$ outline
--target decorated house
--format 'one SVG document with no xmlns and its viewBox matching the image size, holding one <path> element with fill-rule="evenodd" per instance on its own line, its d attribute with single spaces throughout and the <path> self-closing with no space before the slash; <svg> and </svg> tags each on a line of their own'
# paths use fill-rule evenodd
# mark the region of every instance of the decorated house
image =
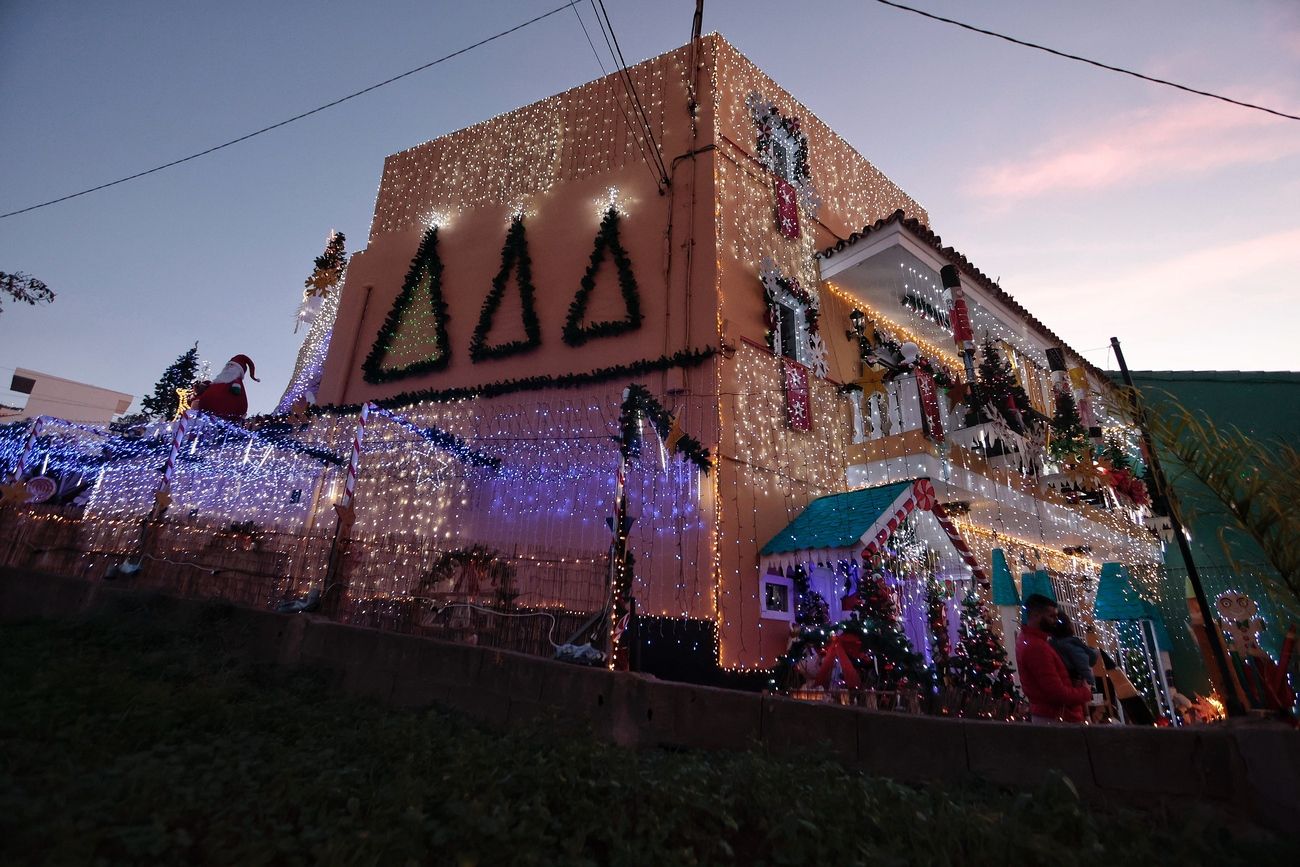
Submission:
<svg viewBox="0 0 1300 867">
<path fill-rule="evenodd" d="M 386 161 L 368 244 L 349 264 L 317 397 L 322 406 L 347 407 L 374 400 L 531 470 L 516 481 L 390 487 L 371 496 L 365 466 L 359 481 L 357 531 L 452 539 L 507 550 L 599 560 L 605 547 L 615 464 L 608 431 L 628 382 L 643 382 L 712 453 L 712 472 L 672 458 L 630 473 L 635 596 L 643 614 L 716 623 L 723 667 L 770 667 L 787 646 L 789 613 L 766 608 L 767 546 L 817 498 L 928 478 L 934 492 L 922 534 L 953 566 L 944 576 L 982 592 L 994 548 L 1008 552 L 1017 574 L 1045 569 L 1066 608 L 1086 615 L 1100 564 L 1121 561 L 1154 584 L 1160 549 L 1131 497 L 1099 489 L 1092 460 L 1054 461 L 1046 440 L 1059 392 L 1076 399 L 1080 424 L 1132 451 L 1131 432 L 1106 412 L 1109 380 L 930 229 L 928 212 L 716 34 L 629 69 L 645 118 L 613 75 L 392 156 Z M 1028 405 L 976 413 L 962 384 L 987 349 Z M 954 295 L 964 300 L 965 346 L 953 338 Z M 579 609 L 592 601 L 587 593 L 531 601 Z M 929 532 L 932 516 L 953 532 Z"/>
<path fill-rule="evenodd" d="M 885 588 L 907 642 L 924 661 L 962 640 L 965 617 L 983 615 L 995 638 L 1013 626 L 990 593 L 996 565 L 1015 594 L 1027 575 L 1088 625 L 1101 565 L 1122 562 L 1147 596 L 1157 596 L 1161 545 L 1145 526 L 1135 435 L 1111 408 L 1109 380 L 933 231 L 927 211 L 719 35 L 711 35 L 626 70 L 392 155 L 385 161 L 367 244 L 342 267 L 340 239 L 315 283 L 305 344 L 278 417 L 249 421 L 244 439 L 210 446 L 241 480 L 222 485 L 181 463 L 168 490 L 172 517 L 274 526 L 282 594 L 342 583 L 348 604 L 432 627 L 448 599 L 487 606 L 507 588 L 511 606 L 575 623 L 609 610 L 612 593 L 634 599 L 644 646 L 657 639 L 700 647 L 723 669 L 770 669 L 789 654 L 802 600 L 817 595 L 820 625 L 847 618 L 864 594 Z M 293 541 L 337 532 L 350 539 L 343 567 Z M 116 486 L 99 485 L 88 511 L 113 513 Z M 627 580 L 611 592 L 611 571 Z M 1118 639 L 1103 623 L 1102 643 Z"/>
</svg>

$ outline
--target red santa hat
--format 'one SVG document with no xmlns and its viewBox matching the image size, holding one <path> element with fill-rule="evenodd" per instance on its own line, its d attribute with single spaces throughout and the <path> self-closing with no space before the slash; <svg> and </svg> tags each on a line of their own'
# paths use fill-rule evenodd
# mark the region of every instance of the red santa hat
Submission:
<svg viewBox="0 0 1300 867">
<path fill-rule="evenodd" d="M 231 358 L 229 363 L 233 363 L 241 365 L 247 373 L 247 375 L 255 381 L 261 382 L 255 375 L 255 369 L 253 361 L 246 355 L 240 354 Z"/>
</svg>

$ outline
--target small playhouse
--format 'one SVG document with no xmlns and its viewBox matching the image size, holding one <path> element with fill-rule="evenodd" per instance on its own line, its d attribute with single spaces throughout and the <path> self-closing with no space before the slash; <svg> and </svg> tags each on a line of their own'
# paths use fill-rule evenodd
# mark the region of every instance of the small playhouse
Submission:
<svg viewBox="0 0 1300 867">
<path fill-rule="evenodd" d="M 1014 654 L 1008 652 L 1020 625 L 1022 599 L 1035 593 L 1057 600 L 1054 577 L 1044 567 L 1023 573 L 1017 583 L 1001 548 L 991 551 L 991 572 L 984 571 L 927 477 L 818 497 L 761 549 L 760 604 L 763 618 L 789 623 L 789 645 L 770 686 L 813 700 L 840 694 L 868 695 L 870 704 L 904 708 L 908 701 L 942 713 L 1004 717 L 1015 713 L 1019 697 L 1014 687 Z M 1117 620 L 1122 656 L 1135 655 L 1142 659 L 1121 659 L 1120 666 L 1150 676 L 1139 688 L 1162 714 L 1173 715 L 1159 657 L 1163 625 L 1135 591 L 1123 566 L 1108 562 L 1103 568 L 1094 611 L 1069 611 L 1081 624 Z"/>
<path fill-rule="evenodd" d="M 927 665 L 933 665 L 945 630 L 950 645 L 957 641 L 958 606 L 968 595 L 984 596 L 990 581 L 936 498 L 934 486 L 927 477 L 825 496 L 815 500 L 761 549 L 760 605 L 763 618 L 788 622 L 793 627 L 818 626 L 856 619 L 872 578 L 882 582 L 892 599 L 891 606 L 906 640 Z M 946 610 L 941 614 L 931 609 L 937 592 Z M 947 628 L 935 636 L 936 619 L 941 616 Z"/>
</svg>

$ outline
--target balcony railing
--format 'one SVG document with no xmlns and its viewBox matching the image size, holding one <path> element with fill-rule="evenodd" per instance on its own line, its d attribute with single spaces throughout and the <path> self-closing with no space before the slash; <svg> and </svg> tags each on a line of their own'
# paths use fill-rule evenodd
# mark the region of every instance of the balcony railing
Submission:
<svg viewBox="0 0 1300 867">
<path fill-rule="evenodd" d="M 1010 476 L 1027 493 L 1077 505 L 1081 508 L 1095 507 L 1113 514 L 1122 514 L 1129 524 L 1142 525 L 1145 519 L 1145 510 L 1121 502 L 1108 487 L 1080 492 L 1073 490 L 1071 477 L 1065 476 L 1041 444 L 1013 429 L 1000 419 L 967 425 L 967 407 L 961 404 L 951 408 L 945 396 L 937 401 L 938 418 L 944 432 L 945 448 L 956 445 L 977 458 L 976 463 L 984 472 L 993 471 L 1000 477 Z M 919 390 L 915 376 L 904 374 L 884 383 L 881 391 L 851 394 L 853 413 L 852 442 L 864 447 L 868 455 L 877 452 L 885 459 L 899 456 L 900 446 L 910 453 L 926 449 L 918 432 L 925 429 Z M 911 446 L 907 446 L 906 434 L 913 434 Z M 1042 484 L 1053 489 L 1043 491 Z"/>
</svg>

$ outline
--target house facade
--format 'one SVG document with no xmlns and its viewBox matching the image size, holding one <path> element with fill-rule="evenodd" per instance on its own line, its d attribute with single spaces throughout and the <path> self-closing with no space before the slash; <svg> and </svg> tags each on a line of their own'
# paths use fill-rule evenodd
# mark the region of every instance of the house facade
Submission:
<svg viewBox="0 0 1300 867">
<path fill-rule="evenodd" d="M 623 390 L 632 382 L 644 384 L 712 454 L 709 473 L 650 446 L 627 469 L 634 596 L 641 614 L 715 630 L 721 667 L 770 668 L 788 647 L 795 611 L 775 580 L 822 569 L 825 598 L 850 591 L 853 571 L 873 568 L 871 537 L 826 550 L 768 547 L 818 498 L 924 480 L 932 501 L 891 523 L 889 513 L 864 522 L 884 546 L 901 524 L 917 543 L 917 579 L 944 581 L 953 599 L 972 591 L 993 611 L 989 583 L 998 558 L 1013 575 L 1046 573 L 1061 604 L 1088 622 L 1101 564 L 1122 562 L 1146 593 L 1158 594 L 1159 541 L 1144 528 L 1141 504 L 1100 484 L 1092 462 L 1055 460 L 1045 435 L 1059 396 L 1068 392 L 1091 439 L 1135 448 L 1132 432 L 1110 407 L 1110 381 L 934 232 L 923 208 L 720 36 L 712 35 L 628 69 L 636 101 L 613 75 L 390 156 L 385 162 L 367 246 L 349 263 L 316 396 L 321 409 L 307 437 L 345 449 L 362 403 L 400 414 L 400 421 L 372 416 L 356 484 L 354 593 L 396 598 L 421 592 L 432 557 L 479 547 L 511 561 L 519 604 L 577 614 L 603 606 L 611 508 L 619 464 L 615 435 Z M 1029 404 L 1011 417 L 984 409 L 963 385 L 986 343 L 1005 361 Z M 303 520 L 305 529 L 328 520 L 329 485 L 323 482 Z M 908 584 L 900 574 L 894 582 L 908 617 Z M 465 460 L 466 449 L 497 461 L 491 467 Z M 411 435 L 412 428 L 445 436 L 436 442 Z"/>
</svg>

